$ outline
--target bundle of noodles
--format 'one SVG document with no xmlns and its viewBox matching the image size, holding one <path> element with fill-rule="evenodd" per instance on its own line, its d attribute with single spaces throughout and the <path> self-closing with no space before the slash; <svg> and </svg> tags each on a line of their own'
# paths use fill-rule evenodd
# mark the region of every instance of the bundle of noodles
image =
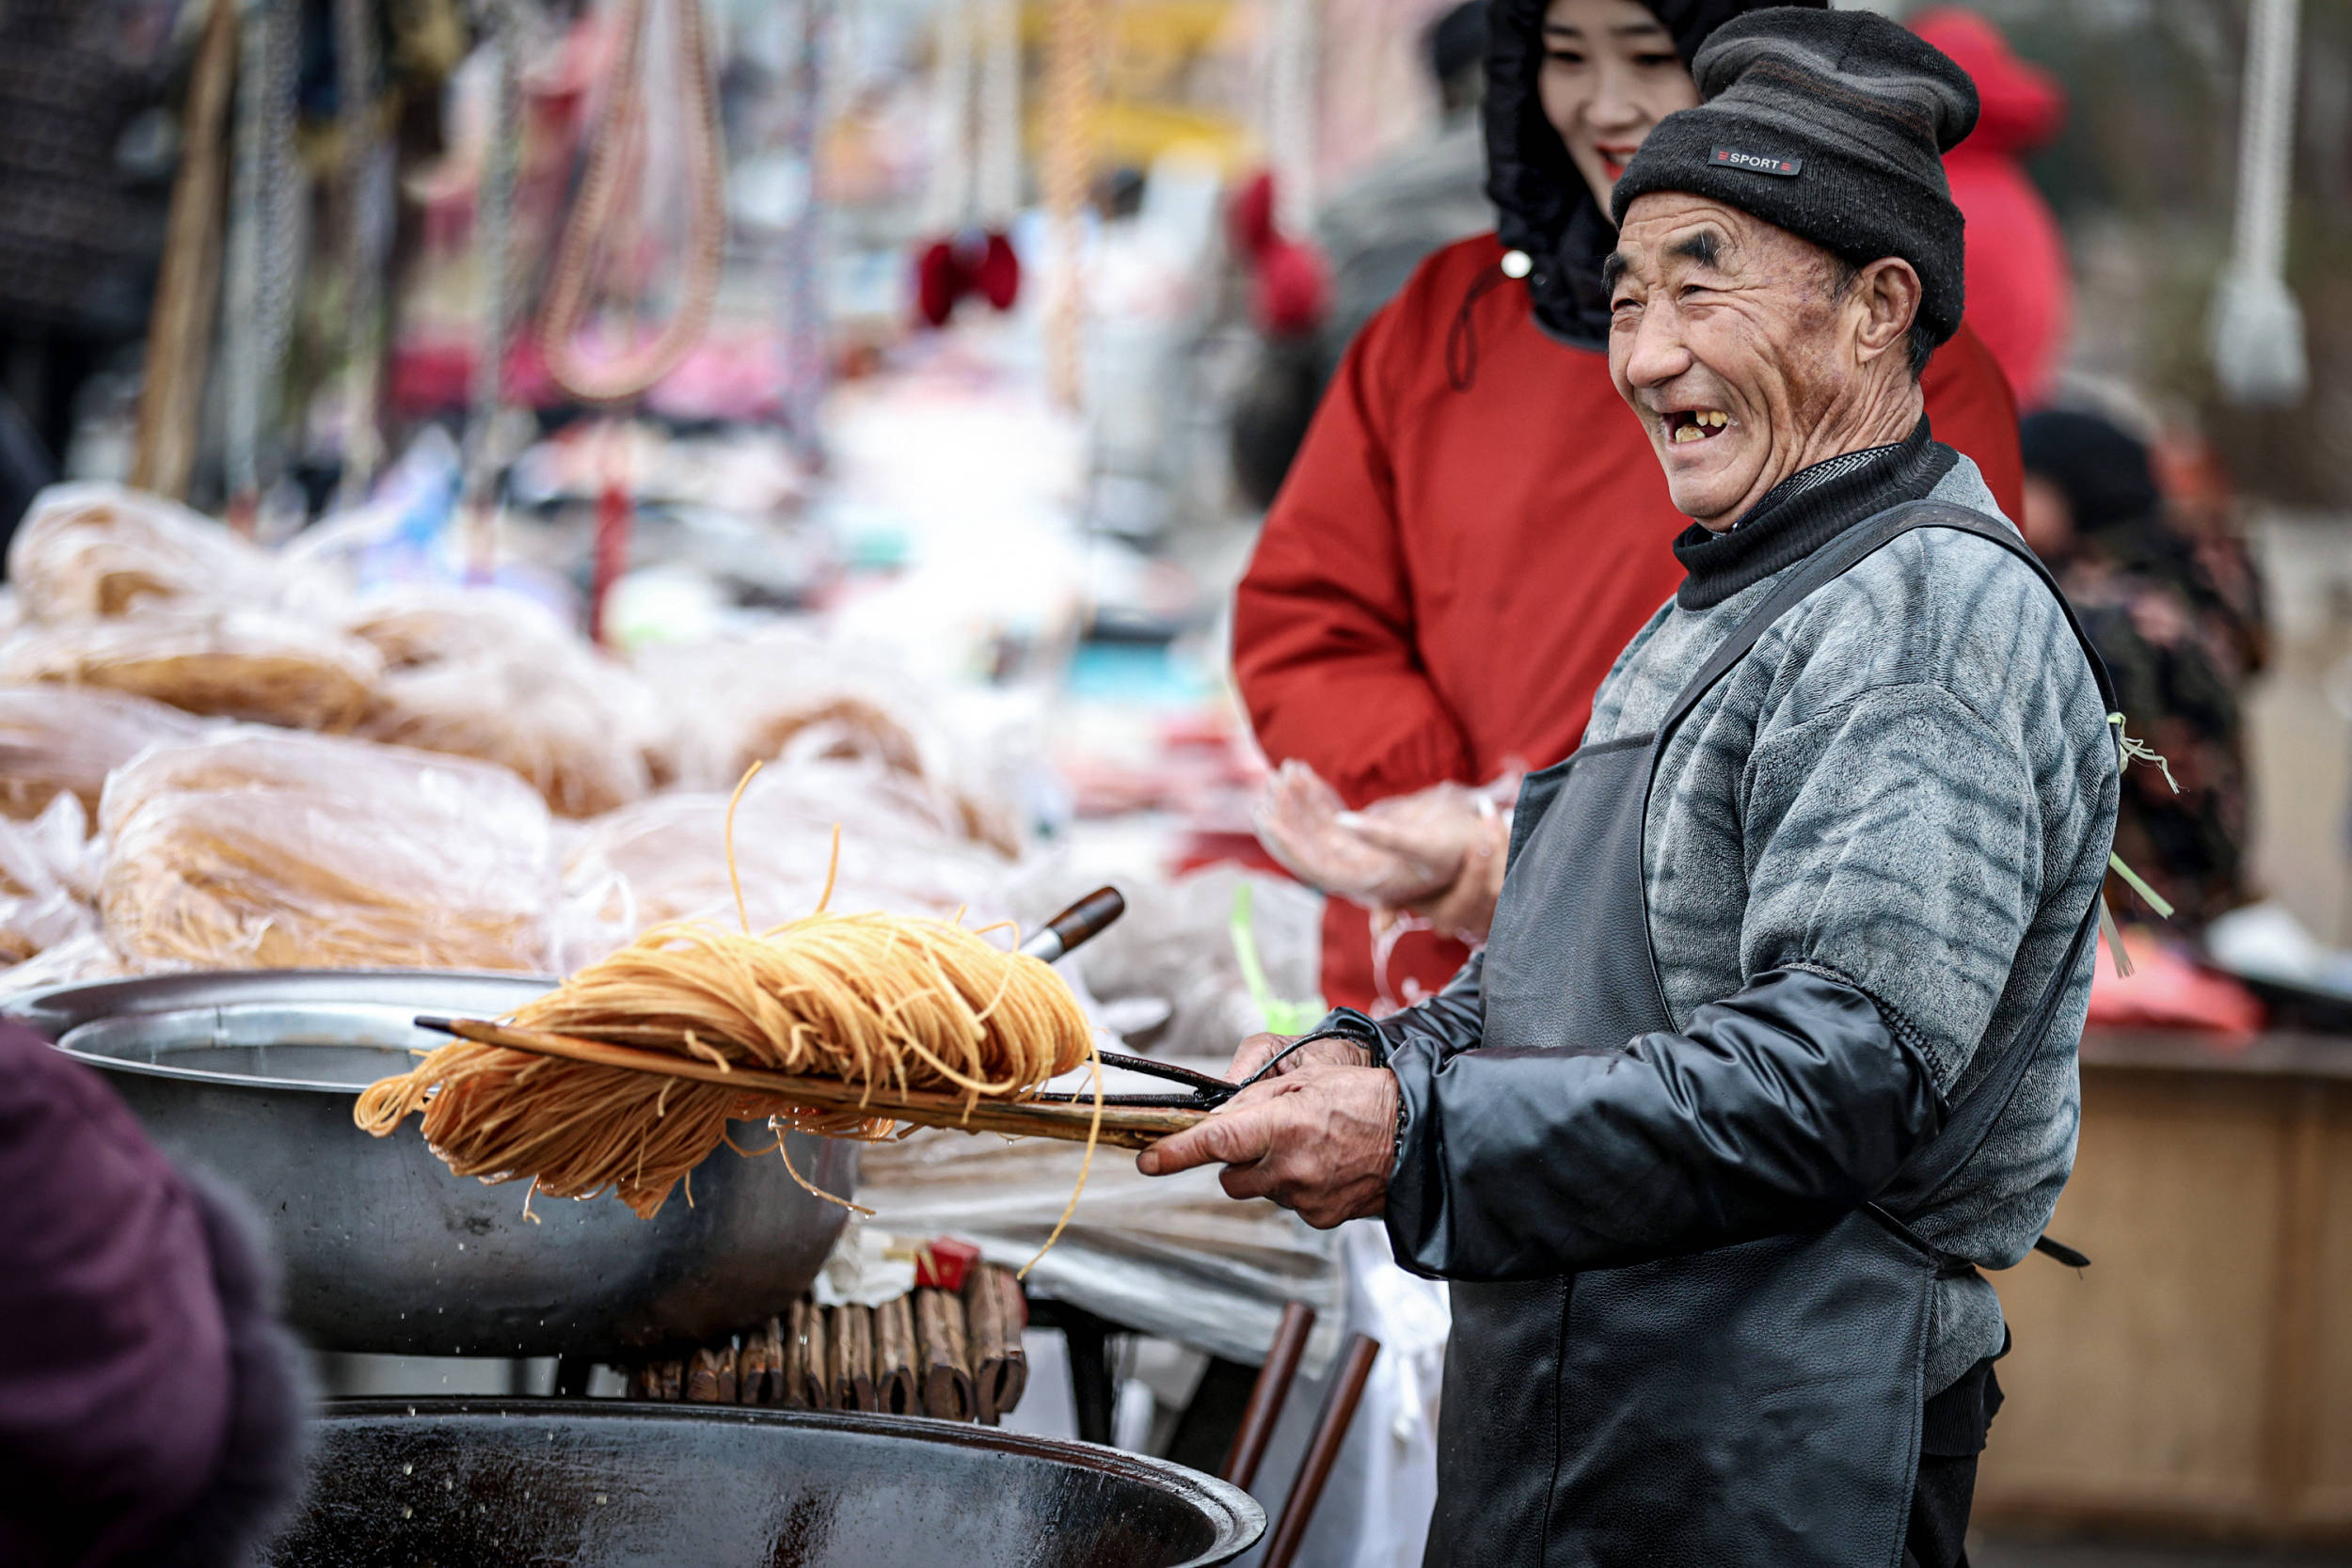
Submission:
<svg viewBox="0 0 2352 1568">
<path fill-rule="evenodd" d="M 0 815 L 22 819 L 39 816 L 61 794 L 76 798 L 87 814 L 95 815 L 107 775 L 150 745 L 183 743 L 202 736 L 206 722 L 151 700 L 107 691 L 56 686 L 0 687 Z"/>
<path fill-rule="evenodd" d="M 660 927 L 580 972 L 514 1015 L 520 1026 L 693 1055 L 714 1063 L 840 1080 L 873 1089 L 949 1091 L 977 1101 L 1022 1098 L 1091 1057 L 1091 1029 L 1076 999 L 1049 967 L 952 922 L 923 917 L 818 912 L 756 937 L 698 923 Z M 778 1097 L 463 1042 L 436 1050 L 409 1073 L 372 1085 L 354 1107 L 357 1123 L 380 1137 L 421 1107 L 426 1139 L 455 1173 L 497 1180 L 526 1179 L 553 1196 L 588 1198 L 610 1188 L 642 1217 L 656 1213 L 674 1186 L 725 1140 L 728 1120 L 772 1116 L 779 1127 L 863 1139 L 890 1134 L 888 1116 L 800 1106 Z"/>
<path fill-rule="evenodd" d="M 27 619 L 40 623 L 118 615 L 179 601 L 212 605 L 273 603 L 280 584 L 273 559 L 219 524 L 164 498 L 109 483 L 72 483 L 53 486 L 40 493 L 8 548 L 8 577 L 18 590 Z"/>
<path fill-rule="evenodd" d="M 108 842 L 100 895 L 107 933 L 128 963 L 138 968 L 408 967 L 540 971 L 549 966 L 553 827 L 541 800 L 515 775 L 488 765 L 356 740 L 267 730 L 233 730 L 194 744 L 149 751 L 109 780 L 101 812 Z"/>
<path fill-rule="evenodd" d="M 365 715 L 382 668 L 380 656 L 365 643 L 299 622 L 259 611 L 203 612 L 155 610 L 129 620 L 90 620 L 25 627 L 0 649 L 0 685 L 51 684 L 102 689 L 151 699 L 194 714 L 232 718 L 304 729 L 348 731 Z"/>
<path fill-rule="evenodd" d="M 571 635 L 556 615 L 538 600 L 501 588 L 408 587 L 370 596 L 341 616 L 341 629 L 374 646 L 393 672 L 450 663 L 516 649 L 534 649 L 571 642 Z"/>
</svg>

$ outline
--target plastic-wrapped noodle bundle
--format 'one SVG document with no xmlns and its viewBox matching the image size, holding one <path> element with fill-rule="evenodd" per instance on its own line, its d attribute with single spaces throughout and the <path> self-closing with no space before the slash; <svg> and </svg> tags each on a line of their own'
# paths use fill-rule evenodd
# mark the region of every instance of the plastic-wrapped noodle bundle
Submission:
<svg viewBox="0 0 2352 1568">
<path fill-rule="evenodd" d="M 153 610 L 130 619 L 82 621 L 26 626 L 0 649 L 0 685 L 49 684 L 105 689 L 159 701 L 187 712 L 330 732 L 350 730 L 365 716 L 383 666 L 379 654 L 363 642 L 306 624 L 262 611 L 201 612 Z"/>
<path fill-rule="evenodd" d="M 850 908 L 881 907 L 946 915 L 967 908 L 977 920 L 997 912 L 1010 863 L 964 840 L 950 805 L 927 787 L 869 762 L 800 761 L 766 767 L 744 789 L 736 823 L 735 845 L 754 930 L 784 923 L 811 909 L 823 890 L 834 825 L 843 829 L 835 905 Z M 564 851 L 565 954 L 602 952 L 652 926 L 686 919 L 734 920 L 735 907 L 725 851 L 728 796 L 713 792 L 677 792 L 647 799 L 582 825 Z"/>
<path fill-rule="evenodd" d="M 489 765 L 358 740 L 262 730 L 236 730 L 200 742 L 147 752 L 109 781 L 101 816 L 108 839 L 100 902 L 110 940 L 133 968 L 411 967 L 537 971 L 550 967 L 551 825 L 541 799 L 511 772 Z"/>
<path fill-rule="evenodd" d="M 273 559 L 212 519 L 160 497 L 110 483 L 72 483 L 53 486 L 40 493 L 9 545 L 7 569 L 28 619 L 40 622 L 119 616 L 180 601 L 216 608 L 227 604 L 262 605 L 275 601 L 281 583 Z"/>
<path fill-rule="evenodd" d="M 643 798 L 653 784 L 645 754 L 649 703 L 633 672 L 590 649 L 536 601 L 498 590 L 441 589 L 406 591 L 370 601 L 344 621 L 348 631 L 378 650 L 389 668 L 359 733 L 383 741 L 499 763 L 529 779 L 558 815 L 573 818 L 598 816 Z"/>
<path fill-rule="evenodd" d="M 61 794 L 75 797 L 88 815 L 95 816 L 107 775 L 150 745 L 184 743 L 200 737 L 207 731 L 206 721 L 150 699 L 85 688 L 40 685 L 0 688 L 0 814 L 22 819 L 40 815 Z"/>
<path fill-rule="evenodd" d="M 87 838 L 87 819 L 77 798 L 60 794 L 38 818 L 28 821 L 0 820 L 0 963 L 16 964 L 95 930 L 96 858 Z"/>
</svg>

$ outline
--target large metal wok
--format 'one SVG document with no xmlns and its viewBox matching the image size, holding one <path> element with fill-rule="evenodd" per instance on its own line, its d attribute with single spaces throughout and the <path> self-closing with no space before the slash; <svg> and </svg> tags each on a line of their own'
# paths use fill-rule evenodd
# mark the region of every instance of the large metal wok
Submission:
<svg viewBox="0 0 2352 1568">
<path fill-rule="evenodd" d="M 306 1508 L 266 1553 L 272 1568 L 412 1568 L 422 1562 L 493 1568 L 1158 1568 L 1226 1562 L 1255 1542 L 1264 1524 L 1261 1509 L 1239 1488 L 1173 1465 L 1104 1449 L 919 1418 L 591 1402 L 424 1400 L 342 1402 L 317 1422 Z"/>
<path fill-rule="evenodd" d="M 628 1347 L 717 1337 L 767 1318 L 808 1287 L 839 1230 L 845 1212 L 802 1189 L 778 1158 L 740 1159 L 723 1152 L 694 1172 L 691 1205 L 678 1193 L 648 1222 L 609 1196 L 580 1203 L 536 1197 L 526 1219 L 522 1183 L 489 1186 L 450 1174 L 412 1128 L 378 1140 L 353 1125 L 353 1098 L 365 1084 L 412 1065 L 411 1048 L 448 1043 L 411 1025 L 419 1012 L 493 1018 L 552 984 L 522 975 L 291 971 L 180 975 L 62 988 L 11 999 L 1 1008 L 106 1074 L 165 1150 L 243 1189 L 266 1217 L 283 1264 L 289 1321 L 319 1349 L 442 1355 L 612 1355 Z M 795 1134 L 789 1144 L 794 1165 L 816 1184 L 846 1197 L 855 1179 L 855 1146 Z M 771 1143 L 759 1125 L 738 1126 L 737 1142 L 749 1148 Z"/>
</svg>

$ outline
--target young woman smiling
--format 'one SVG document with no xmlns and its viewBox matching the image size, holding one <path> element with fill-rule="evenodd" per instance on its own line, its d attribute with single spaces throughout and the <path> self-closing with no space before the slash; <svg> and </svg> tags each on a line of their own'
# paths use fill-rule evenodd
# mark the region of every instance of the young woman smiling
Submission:
<svg viewBox="0 0 2352 1568">
<path fill-rule="evenodd" d="M 1486 131 L 1499 230 L 1436 252 L 1347 351 L 1267 521 L 1237 598 L 1233 654 L 1240 689 L 1267 756 L 1309 763 L 1355 807 L 1447 782 L 1486 783 L 1515 763 L 1541 767 L 1574 751 L 1613 657 L 1683 578 L 1668 544 L 1683 527 L 1642 424 L 1616 396 L 1606 363 L 1609 308 L 1600 264 L 1616 241 L 1606 205 L 1616 177 L 1660 119 L 1698 102 L 1687 63 L 1713 29 L 1752 7 L 1739 0 L 1491 0 Z M 1483 936 L 1501 880 L 1502 854 L 1470 855 L 1454 887 L 1421 908 L 1438 928 L 1406 934 L 1378 968 L 1366 911 L 1332 899 L 1324 923 L 1324 988 L 1328 1002 L 1369 1009 L 1435 992 L 1469 952 L 1446 931 Z M 2004 512 L 2021 508 L 2015 403 L 1993 358 L 1964 327 L 1929 364 L 1923 385 L 1934 436 L 1975 459 Z M 1510 657 L 1496 657 L 1496 628 L 1512 627 Z"/>
</svg>

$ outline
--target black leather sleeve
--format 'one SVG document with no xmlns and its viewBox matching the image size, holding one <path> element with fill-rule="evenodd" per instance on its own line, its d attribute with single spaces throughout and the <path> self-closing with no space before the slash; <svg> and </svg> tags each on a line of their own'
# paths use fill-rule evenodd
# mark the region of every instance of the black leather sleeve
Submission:
<svg viewBox="0 0 2352 1568">
<path fill-rule="evenodd" d="M 1399 1049 L 1409 1048 L 1429 1052 L 1438 1060 L 1478 1045 L 1482 1026 L 1484 950 L 1475 953 L 1436 996 L 1377 1021 L 1353 1008 L 1333 1009 L 1317 1026 L 1317 1032 L 1342 1033 L 1363 1042 L 1384 1065 Z"/>
<path fill-rule="evenodd" d="M 1389 1064 L 1399 1081 L 1406 1119 L 1387 1196 L 1386 1223 L 1398 1261 L 1424 1275 L 1476 1281 L 1523 1279 L 1677 1256 L 1826 1223 L 1866 1201 L 1939 1126 L 1942 1113 L 1927 1064 L 1891 1031 L 1871 998 L 1848 983 L 1808 969 L 1769 971 L 1736 994 L 1698 1009 L 1687 1032 L 1649 1034 L 1610 1052 L 1448 1050 L 1440 1031 L 1417 1029 L 1391 1043 Z"/>
</svg>

